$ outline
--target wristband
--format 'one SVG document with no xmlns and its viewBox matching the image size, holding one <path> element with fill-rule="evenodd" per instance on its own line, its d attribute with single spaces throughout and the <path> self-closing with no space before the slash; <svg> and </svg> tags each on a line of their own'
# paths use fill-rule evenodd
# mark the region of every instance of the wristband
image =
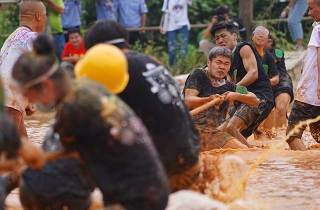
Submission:
<svg viewBox="0 0 320 210">
<path fill-rule="evenodd" d="M 248 92 L 247 88 L 245 86 L 237 85 L 236 86 L 236 92 L 242 94 L 247 94 Z"/>
</svg>

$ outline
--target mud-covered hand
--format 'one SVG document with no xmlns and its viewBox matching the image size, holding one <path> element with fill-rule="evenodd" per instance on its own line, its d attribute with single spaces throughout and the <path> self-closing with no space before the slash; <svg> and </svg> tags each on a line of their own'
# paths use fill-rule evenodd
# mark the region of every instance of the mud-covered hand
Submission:
<svg viewBox="0 0 320 210">
<path fill-rule="evenodd" d="M 225 99 L 230 105 L 234 105 L 234 103 L 236 100 L 239 93 L 233 92 L 227 92 L 223 95 L 225 95 Z"/>
<path fill-rule="evenodd" d="M 210 96 L 211 100 L 215 100 L 216 102 L 214 106 L 216 109 L 220 109 L 219 108 L 221 105 L 225 100 L 225 96 L 224 95 L 214 94 L 216 95 L 212 95 Z"/>
</svg>

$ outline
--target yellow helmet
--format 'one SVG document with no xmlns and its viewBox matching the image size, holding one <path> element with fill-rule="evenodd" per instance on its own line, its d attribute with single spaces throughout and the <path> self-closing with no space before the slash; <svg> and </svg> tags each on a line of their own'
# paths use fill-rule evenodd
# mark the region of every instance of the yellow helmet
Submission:
<svg viewBox="0 0 320 210">
<path fill-rule="evenodd" d="M 127 60 L 124 54 L 121 50 L 116 47 L 112 45 L 100 44 L 95 46 L 88 50 L 84 57 L 79 61 L 75 67 L 75 74 L 77 79 L 84 77 L 95 81 L 100 83 L 106 87 L 110 91 L 115 94 L 122 92 L 126 87 L 129 81 L 128 66 Z"/>
</svg>

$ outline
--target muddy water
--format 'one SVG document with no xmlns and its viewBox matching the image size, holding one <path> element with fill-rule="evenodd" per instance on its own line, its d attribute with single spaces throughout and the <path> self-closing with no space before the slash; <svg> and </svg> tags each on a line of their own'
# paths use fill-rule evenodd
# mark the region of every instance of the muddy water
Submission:
<svg viewBox="0 0 320 210">
<path fill-rule="evenodd" d="M 266 160 L 259 165 L 249 177 L 245 198 L 246 200 L 256 202 L 263 209 L 299 210 L 304 209 L 313 210 L 320 209 L 320 150 L 313 150 L 305 152 L 297 152 L 285 150 L 285 144 L 283 144 L 283 148 L 279 150 L 272 150 L 267 156 Z M 39 114 L 27 119 L 26 123 L 29 136 L 32 141 L 40 145 L 45 134 L 53 122 L 53 114 Z M 254 164 L 256 159 L 262 155 L 265 155 L 266 150 L 260 149 L 255 150 L 237 151 L 232 151 L 231 153 L 244 159 L 250 165 Z M 7 201 L 12 210 L 19 206 L 18 198 L 18 194 L 16 191 L 10 195 Z M 310 135 L 308 133 L 303 136 L 308 144 L 313 142 Z M 272 141 L 277 144 L 282 141 L 282 137 Z M 272 142 L 261 141 L 265 144 Z"/>
</svg>

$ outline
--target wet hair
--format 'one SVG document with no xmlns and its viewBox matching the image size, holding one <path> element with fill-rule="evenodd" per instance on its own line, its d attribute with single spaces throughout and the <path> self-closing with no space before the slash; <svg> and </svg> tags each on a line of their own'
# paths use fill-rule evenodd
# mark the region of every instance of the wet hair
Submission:
<svg viewBox="0 0 320 210">
<path fill-rule="evenodd" d="M 67 31 L 68 34 L 68 38 L 71 34 L 76 33 L 80 35 L 81 35 L 80 29 L 76 28 L 75 28 L 68 29 L 68 33 Z"/>
<path fill-rule="evenodd" d="M 216 32 L 220 30 L 225 29 L 231 33 L 236 33 L 237 35 L 239 30 L 238 28 L 234 23 L 229 21 L 230 22 L 223 21 L 213 25 L 210 31 L 210 32 L 213 38 L 215 36 Z"/>
<path fill-rule="evenodd" d="M 229 14 L 229 10 L 230 11 L 228 6 L 226 5 L 221 5 L 223 6 L 219 6 L 219 7 L 215 9 L 215 15 L 220 15 Z"/>
<path fill-rule="evenodd" d="M 101 43 L 105 43 L 112 40 L 120 39 L 124 39 L 124 41 L 123 42 L 115 43 L 110 43 L 112 44 L 120 48 L 120 49 L 127 48 L 128 48 L 128 33 L 125 28 L 118 23 L 114 21 L 106 20 L 102 20 L 96 22 L 90 27 L 85 35 L 85 49 L 89 49 L 97 44 Z"/>
<path fill-rule="evenodd" d="M 19 85 L 23 86 L 36 79 L 47 73 L 56 63 L 56 59 L 54 51 L 54 47 L 53 40 L 48 35 L 44 34 L 40 34 L 33 42 L 33 52 L 27 52 L 21 55 L 16 62 L 13 67 L 12 73 L 12 77 L 16 80 Z M 55 80 L 60 80 L 64 77 L 64 73 L 60 67 L 52 74 L 48 78 Z M 29 88 L 41 89 L 41 83 L 33 85 Z"/>
<path fill-rule="evenodd" d="M 212 48 L 209 53 L 208 58 L 211 62 L 213 60 L 211 59 L 217 58 L 215 57 L 222 56 L 228 58 L 231 60 L 232 56 L 232 54 L 231 50 L 225 47 L 222 47 L 218 46 L 213 48 Z"/>
</svg>

